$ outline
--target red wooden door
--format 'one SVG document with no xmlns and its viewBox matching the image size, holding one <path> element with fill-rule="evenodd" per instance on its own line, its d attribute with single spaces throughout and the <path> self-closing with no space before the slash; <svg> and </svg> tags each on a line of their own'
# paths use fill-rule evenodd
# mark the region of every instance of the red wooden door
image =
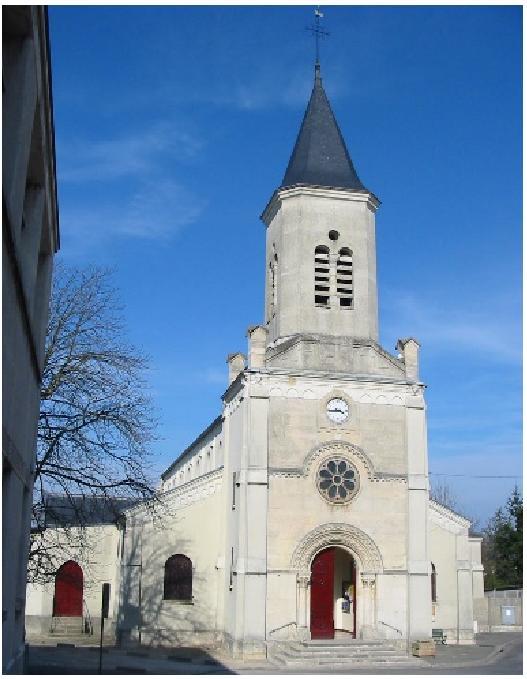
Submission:
<svg viewBox="0 0 527 679">
<path fill-rule="evenodd" d="M 328 548 L 319 553 L 315 558 L 312 564 L 311 571 L 311 639 L 334 639 L 334 566 L 335 548 Z"/>
<path fill-rule="evenodd" d="M 81 567 L 75 561 L 66 561 L 59 569 L 56 575 L 55 582 L 54 615 L 58 617 L 71 617 L 82 616 L 83 586 L 83 575 Z"/>
</svg>

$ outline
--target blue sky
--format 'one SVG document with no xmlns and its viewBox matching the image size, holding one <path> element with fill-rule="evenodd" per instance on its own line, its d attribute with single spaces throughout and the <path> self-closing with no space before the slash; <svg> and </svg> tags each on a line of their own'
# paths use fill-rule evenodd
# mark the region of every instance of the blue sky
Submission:
<svg viewBox="0 0 527 679">
<path fill-rule="evenodd" d="M 150 382 L 161 420 L 160 439 L 155 448 L 158 473 L 219 413 L 227 377 L 226 354 L 246 348 L 246 327 L 263 321 L 264 227 L 258 218 L 286 168 L 312 86 L 314 45 L 304 28 L 313 21 L 311 7 L 76 7 L 52 6 L 50 14 L 61 233 L 61 261 L 74 265 L 114 266 L 124 302 L 131 340 L 152 357 Z M 367 7 L 325 7 L 325 23 L 332 36 L 322 44 L 322 73 L 326 89 L 361 180 L 383 201 L 377 217 L 377 233 L 381 342 L 390 351 L 399 337 L 416 336 L 422 343 L 422 376 L 428 386 L 430 468 L 433 474 L 521 475 L 521 10 L 520 6 Z M 466 513 L 485 519 L 507 498 L 515 480 L 435 476 L 449 482 Z"/>
</svg>

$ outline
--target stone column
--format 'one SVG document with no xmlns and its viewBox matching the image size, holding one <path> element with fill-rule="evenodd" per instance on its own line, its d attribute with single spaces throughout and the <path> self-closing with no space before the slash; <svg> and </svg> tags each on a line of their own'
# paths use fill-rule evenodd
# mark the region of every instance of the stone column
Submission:
<svg viewBox="0 0 527 679">
<path fill-rule="evenodd" d="M 456 536 L 456 558 L 457 574 L 458 634 L 458 644 L 473 644 L 473 607 L 472 584 L 472 578 L 469 547 L 468 538 L 466 534 L 460 534 Z"/>
<path fill-rule="evenodd" d="M 300 639 L 309 639 L 308 616 L 308 600 L 309 602 L 308 590 L 310 583 L 310 574 L 299 574 L 297 577 L 297 632 Z"/>
<path fill-rule="evenodd" d="M 234 633 L 234 653 L 245 658 L 260 658 L 266 656 L 266 607 L 267 585 L 267 511 L 268 489 L 267 452 L 268 431 L 268 384 L 261 374 L 251 374 L 247 387 L 247 399 L 245 403 L 240 465 L 238 477 L 238 499 L 236 505 L 238 544 L 236 559 L 236 580 L 235 595 L 236 601 Z"/>
<path fill-rule="evenodd" d="M 432 616 L 429 573 L 428 536 L 428 473 L 425 405 L 421 387 L 416 385 L 414 396 L 407 397 L 406 410 L 408 456 L 408 549 L 407 558 L 408 580 L 408 634 L 410 640 L 425 639 L 431 636 L 431 620 Z"/>
<path fill-rule="evenodd" d="M 376 594 L 376 576 L 373 574 L 362 573 L 360 577 L 361 585 L 361 591 L 356 593 L 360 606 L 361 614 L 360 618 L 360 637 L 367 639 L 376 637 L 376 608 L 375 604 Z M 357 629 L 359 630 L 358 624 Z"/>
</svg>

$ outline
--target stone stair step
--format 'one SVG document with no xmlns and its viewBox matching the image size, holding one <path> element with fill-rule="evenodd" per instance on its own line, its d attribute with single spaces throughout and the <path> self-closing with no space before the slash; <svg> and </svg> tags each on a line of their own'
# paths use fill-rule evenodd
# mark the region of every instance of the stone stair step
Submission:
<svg viewBox="0 0 527 679">
<path fill-rule="evenodd" d="M 348 640 L 344 642 L 331 640 L 284 642 L 274 649 L 269 659 L 274 666 L 307 669 L 311 667 L 324 668 L 335 666 L 343 668 L 348 667 L 387 666 L 392 664 L 399 666 L 421 666 L 422 661 L 407 655 L 405 651 L 386 641 L 378 640 Z"/>
<path fill-rule="evenodd" d="M 415 665 L 415 660 L 405 655 L 401 655 L 381 658 L 374 656 L 354 659 L 350 658 L 329 658 L 325 659 L 315 658 L 304 658 L 298 657 L 294 658 L 275 655 L 273 659 L 274 664 L 290 667 L 329 666 L 337 665 L 342 666 L 357 666 L 380 665 L 394 664 L 403 665 Z"/>
<path fill-rule="evenodd" d="M 329 650 L 331 649 L 309 650 L 304 650 L 300 651 L 291 647 L 290 649 L 283 649 L 285 653 L 296 655 L 302 655 L 307 657 L 318 656 L 322 657 L 331 656 L 348 656 L 352 657 L 358 655 L 381 655 L 400 654 L 400 651 L 394 648 L 379 649 L 374 651 L 367 648 L 347 649 Z"/>
<path fill-rule="evenodd" d="M 82 634 L 83 630 L 83 617 L 56 617 L 51 619 L 50 632 L 52 635 L 60 636 L 78 634 Z"/>
<path fill-rule="evenodd" d="M 297 653 L 291 650 L 286 650 L 283 652 L 289 656 L 316 657 L 324 658 L 333 657 L 342 657 L 346 658 L 378 656 L 381 657 L 396 655 L 400 655 L 402 653 L 392 650 L 380 651 L 376 653 L 372 653 L 368 650 L 348 652 L 337 652 L 301 653 Z"/>
</svg>

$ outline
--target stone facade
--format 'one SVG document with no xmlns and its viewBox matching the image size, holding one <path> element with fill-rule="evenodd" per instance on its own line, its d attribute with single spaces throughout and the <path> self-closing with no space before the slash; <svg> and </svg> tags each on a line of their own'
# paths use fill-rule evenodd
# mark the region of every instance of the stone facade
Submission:
<svg viewBox="0 0 527 679">
<path fill-rule="evenodd" d="M 2 485 L 3 531 L 3 594 L 2 598 L 3 634 L 3 672 L 22 672 L 24 656 L 24 620 L 26 569 L 31 513 L 34 467 L 41 378 L 53 255 L 58 248 L 58 221 L 56 189 L 54 138 L 46 8 L 40 6 L 3 6 L 3 345 L 3 406 L 2 439 L 3 477 Z"/>
</svg>

